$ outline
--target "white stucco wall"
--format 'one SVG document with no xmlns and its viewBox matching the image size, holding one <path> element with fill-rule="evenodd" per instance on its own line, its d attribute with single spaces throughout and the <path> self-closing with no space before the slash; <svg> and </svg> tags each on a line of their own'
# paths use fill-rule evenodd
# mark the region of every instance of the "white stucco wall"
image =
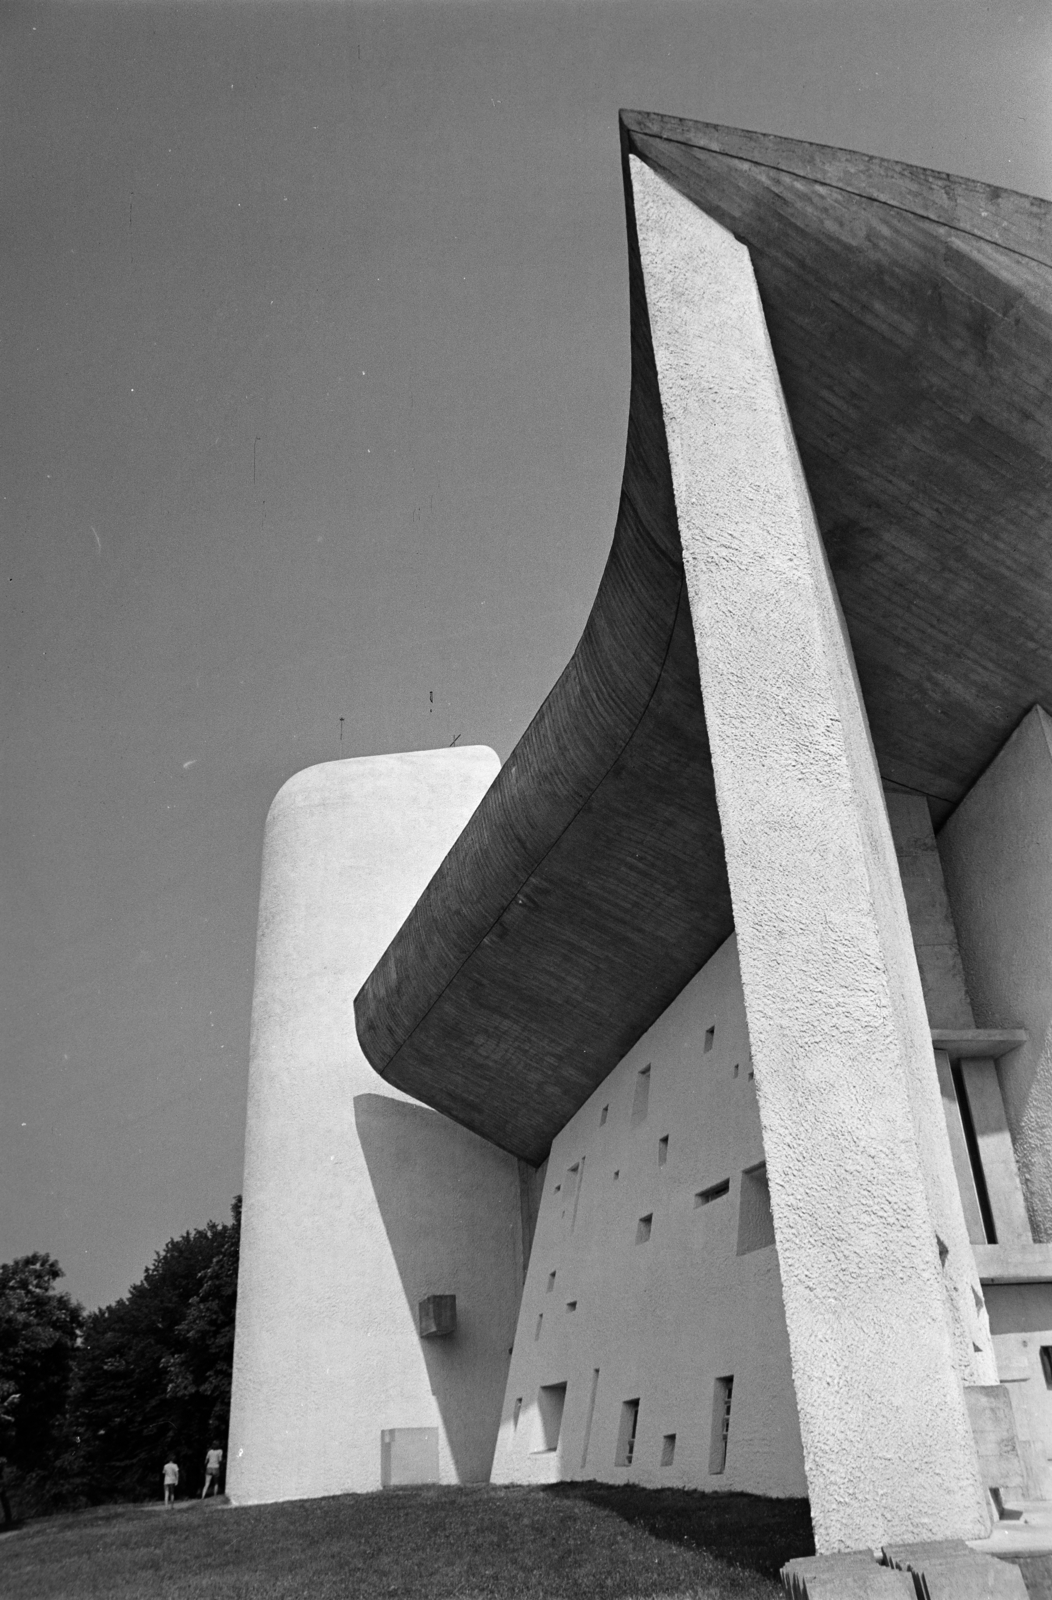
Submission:
<svg viewBox="0 0 1052 1600">
<path fill-rule="evenodd" d="M 996 1381 L 992 1344 L 955 1178 L 905 903 L 852 658 L 789 422 L 747 249 L 633 157 L 632 178 L 639 238 L 731 888 L 816 1542 L 820 1551 L 984 1533 L 989 1524 L 962 1383 Z"/>
<path fill-rule="evenodd" d="M 238 1504 L 380 1487 L 381 1429 L 438 1427 L 441 1481 L 483 1481 L 489 1474 L 522 1282 L 519 1180 L 515 1159 L 389 1087 L 369 1068 L 355 1036 L 353 998 L 491 782 L 500 763 L 488 748 L 460 748 L 343 761 L 303 770 L 284 786 L 271 807 L 265 834 L 251 1037 L 242 1236 L 227 1487 Z M 420 1341 L 416 1305 L 427 1293 L 456 1293 L 459 1330 L 450 1339 Z"/>
<path fill-rule="evenodd" d="M 1035 1241 L 1052 1242 L 1052 721 L 1043 709 L 1035 706 L 943 827 L 938 842 L 976 1021 L 980 1027 L 1023 1026 L 1029 1043 L 1000 1060 L 998 1072 Z"/>
<path fill-rule="evenodd" d="M 553 1142 L 517 1331 L 493 1473 L 494 1482 L 547 1482 L 569 1477 L 801 1496 L 807 1494 L 775 1245 L 737 1255 L 741 1174 L 764 1160 L 734 937 L 701 970 Z M 708 1471 L 715 1379 L 734 1375 L 726 1469 L 720 1476 Z M 536 1413 L 541 1386 L 567 1384 L 558 1449 L 539 1451 Z M 635 1454 L 630 1467 L 615 1465 L 622 1403 L 640 1399 Z M 639 1071 L 651 1065 L 646 1117 L 632 1118 Z M 695 1194 L 729 1179 L 728 1195 L 697 1208 Z M 673 1463 L 661 1466 L 662 1440 L 675 1433 Z M 636 1243 L 639 1219 L 652 1216 L 649 1240 Z M 579 1193 L 566 1174 L 583 1160 Z M 659 1142 L 667 1136 L 666 1161 L 659 1162 Z M 705 1050 L 705 1034 L 713 1027 L 712 1048 Z"/>
</svg>

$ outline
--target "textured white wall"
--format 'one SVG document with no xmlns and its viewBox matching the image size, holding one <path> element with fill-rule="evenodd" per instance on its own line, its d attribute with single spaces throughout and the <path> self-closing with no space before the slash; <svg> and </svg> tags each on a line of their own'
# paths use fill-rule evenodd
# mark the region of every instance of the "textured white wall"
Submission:
<svg viewBox="0 0 1052 1600">
<path fill-rule="evenodd" d="M 802 1496 L 807 1494 L 775 1247 L 737 1255 L 740 1173 L 764 1160 L 734 937 L 703 968 L 564 1128 L 552 1146 L 515 1343 L 492 1478 L 497 1482 L 539 1482 L 582 1478 Z M 708 1472 L 714 1379 L 734 1375 L 729 1447 L 723 1475 Z M 556 1452 L 538 1453 L 535 1410 L 541 1385 L 567 1384 L 560 1445 Z M 640 1399 L 636 1452 L 630 1468 L 614 1464 L 622 1402 Z M 638 1073 L 651 1065 L 647 1117 L 632 1118 Z M 696 1208 L 695 1194 L 727 1178 L 728 1196 Z M 570 1194 L 566 1173 L 584 1160 L 580 1194 Z M 676 1434 L 673 1464 L 661 1466 L 662 1440 Z M 635 1242 L 640 1217 L 653 1216 L 649 1241 Z M 584 1449 L 596 1367 L 599 1371 L 586 1459 Z M 659 1162 L 659 1141 L 668 1136 L 667 1160 Z M 705 1030 L 714 1027 L 712 1050 L 704 1051 Z"/>
<path fill-rule="evenodd" d="M 356 1040 L 353 998 L 495 776 L 499 760 L 486 748 L 460 748 L 343 761 L 303 770 L 282 787 L 271 808 L 265 834 L 252 1023 L 243 1216 L 228 1483 L 236 1503 L 295 1498 L 380 1487 L 380 1429 L 438 1426 L 440 1474 L 444 1482 L 485 1480 L 491 1463 L 522 1281 L 519 1183 L 515 1159 L 387 1086 L 369 1067 Z M 415 1320 L 417 1301 L 429 1292 L 457 1294 L 459 1328 L 450 1340 L 420 1341 Z"/>
<path fill-rule="evenodd" d="M 973 1006 L 979 1027 L 1025 1026 L 1029 1042 L 999 1062 L 998 1072 L 1035 1240 L 1052 1242 L 1052 721 L 1043 709 L 1035 706 L 942 829 L 938 841 Z"/>
<path fill-rule="evenodd" d="M 996 1381 L 991 1341 L 953 1171 L 919 977 L 883 799 L 849 648 L 788 420 L 748 252 L 729 234 L 634 158 L 631 178 L 735 916 L 813 1518 L 819 1551 L 983 1533 L 989 1525 L 961 1382 Z M 949 1250 L 941 1267 L 936 1233 Z"/>
</svg>

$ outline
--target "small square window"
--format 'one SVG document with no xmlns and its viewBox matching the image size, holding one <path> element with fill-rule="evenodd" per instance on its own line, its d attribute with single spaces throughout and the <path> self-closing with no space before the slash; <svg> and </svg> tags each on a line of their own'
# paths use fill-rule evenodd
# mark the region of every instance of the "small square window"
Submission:
<svg viewBox="0 0 1052 1600">
<path fill-rule="evenodd" d="M 577 1300 L 566 1302 L 566 1309 L 568 1313 L 576 1312 L 577 1306 Z"/>
<path fill-rule="evenodd" d="M 658 1166 L 664 1166 L 667 1162 L 669 1142 L 669 1136 L 666 1135 L 659 1139 L 658 1146 Z"/>
<path fill-rule="evenodd" d="M 619 1177 L 619 1169 L 615 1169 L 613 1173 L 613 1181 L 618 1181 Z"/>
<path fill-rule="evenodd" d="M 676 1439 L 676 1433 L 671 1433 L 663 1436 L 660 1465 L 664 1467 L 671 1466 L 674 1462 Z"/>
<path fill-rule="evenodd" d="M 639 1219 L 637 1226 L 636 1239 L 637 1244 L 649 1241 L 652 1230 L 652 1222 L 653 1218 L 652 1214 L 647 1214 Z"/>
</svg>

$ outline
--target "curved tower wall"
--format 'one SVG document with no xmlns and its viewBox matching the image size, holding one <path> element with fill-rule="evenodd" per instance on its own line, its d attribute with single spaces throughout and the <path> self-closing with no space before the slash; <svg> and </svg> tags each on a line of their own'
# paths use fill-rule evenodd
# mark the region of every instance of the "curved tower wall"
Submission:
<svg viewBox="0 0 1052 1600">
<path fill-rule="evenodd" d="M 247 1503 L 376 1489 L 381 1485 L 381 1430 L 436 1428 L 439 1480 L 446 1483 L 485 1480 L 489 1475 L 521 1292 L 522 1254 L 518 1169 L 515 1159 L 385 1084 L 366 1063 L 355 1034 L 353 998 L 490 784 L 500 764 L 491 749 L 472 747 L 340 761 L 307 769 L 286 782 L 271 807 L 265 832 L 251 1037 L 242 1234 L 227 1488 L 234 1502 Z M 420 1339 L 417 1304 L 427 1294 L 457 1297 L 458 1327 L 452 1337 Z"/>
</svg>

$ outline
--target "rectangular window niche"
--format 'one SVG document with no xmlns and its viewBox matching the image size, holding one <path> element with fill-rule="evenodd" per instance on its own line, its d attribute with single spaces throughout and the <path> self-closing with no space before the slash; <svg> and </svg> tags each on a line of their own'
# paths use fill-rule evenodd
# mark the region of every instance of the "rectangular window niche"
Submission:
<svg viewBox="0 0 1052 1600">
<path fill-rule="evenodd" d="M 775 1238 L 765 1163 L 741 1172 L 737 1249 L 737 1255 L 741 1256 L 774 1244 Z"/>
<path fill-rule="evenodd" d="M 730 1185 L 729 1180 L 725 1179 L 696 1193 L 694 1197 L 694 1208 L 702 1207 L 728 1195 Z"/>
<path fill-rule="evenodd" d="M 649 1064 L 638 1072 L 636 1078 L 630 1126 L 634 1127 L 640 1124 L 646 1119 L 648 1111 L 651 1076 L 651 1065 Z"/>
<path fill-rule="evenodd" d="M 652 1225 L 653 1217 L 651 1213 L 640 1218 L 637 1225 L 636 1236 L 635 1243 L 640 1244 L 649 1241 L 652 1233 Z"/>
<path fill-rule="evenodd" d="M 715 1378 L 712 1417 L 709 1466 L 709 1474 L 718 1475 L 725 1471 L 728 1445 L 733 1387 L 733 1374 Z"/>
<path fill-rule="evenodd" d="M 664 1467 L 670 1466 L 674 1463 L 676 1440 L 676 1433 L 663 1435 L 660 1465 Z"/>
<path fill-rule="evenodd" d="M 567 1384 L 563 1383 L 541 1386 L 538 1391 L 537 1430 L 534 1454 L 555 1452 L 558 1448 L 565 1403 Z"/>
<path fill-rule="evenodd" d="M 624 1401 L 622 1405 L 615 1461 L 615 1466 L 626 1467 L 631 1465 L 634 1457 L 639 1407 L 639 1398 Z"/>
</svg>

